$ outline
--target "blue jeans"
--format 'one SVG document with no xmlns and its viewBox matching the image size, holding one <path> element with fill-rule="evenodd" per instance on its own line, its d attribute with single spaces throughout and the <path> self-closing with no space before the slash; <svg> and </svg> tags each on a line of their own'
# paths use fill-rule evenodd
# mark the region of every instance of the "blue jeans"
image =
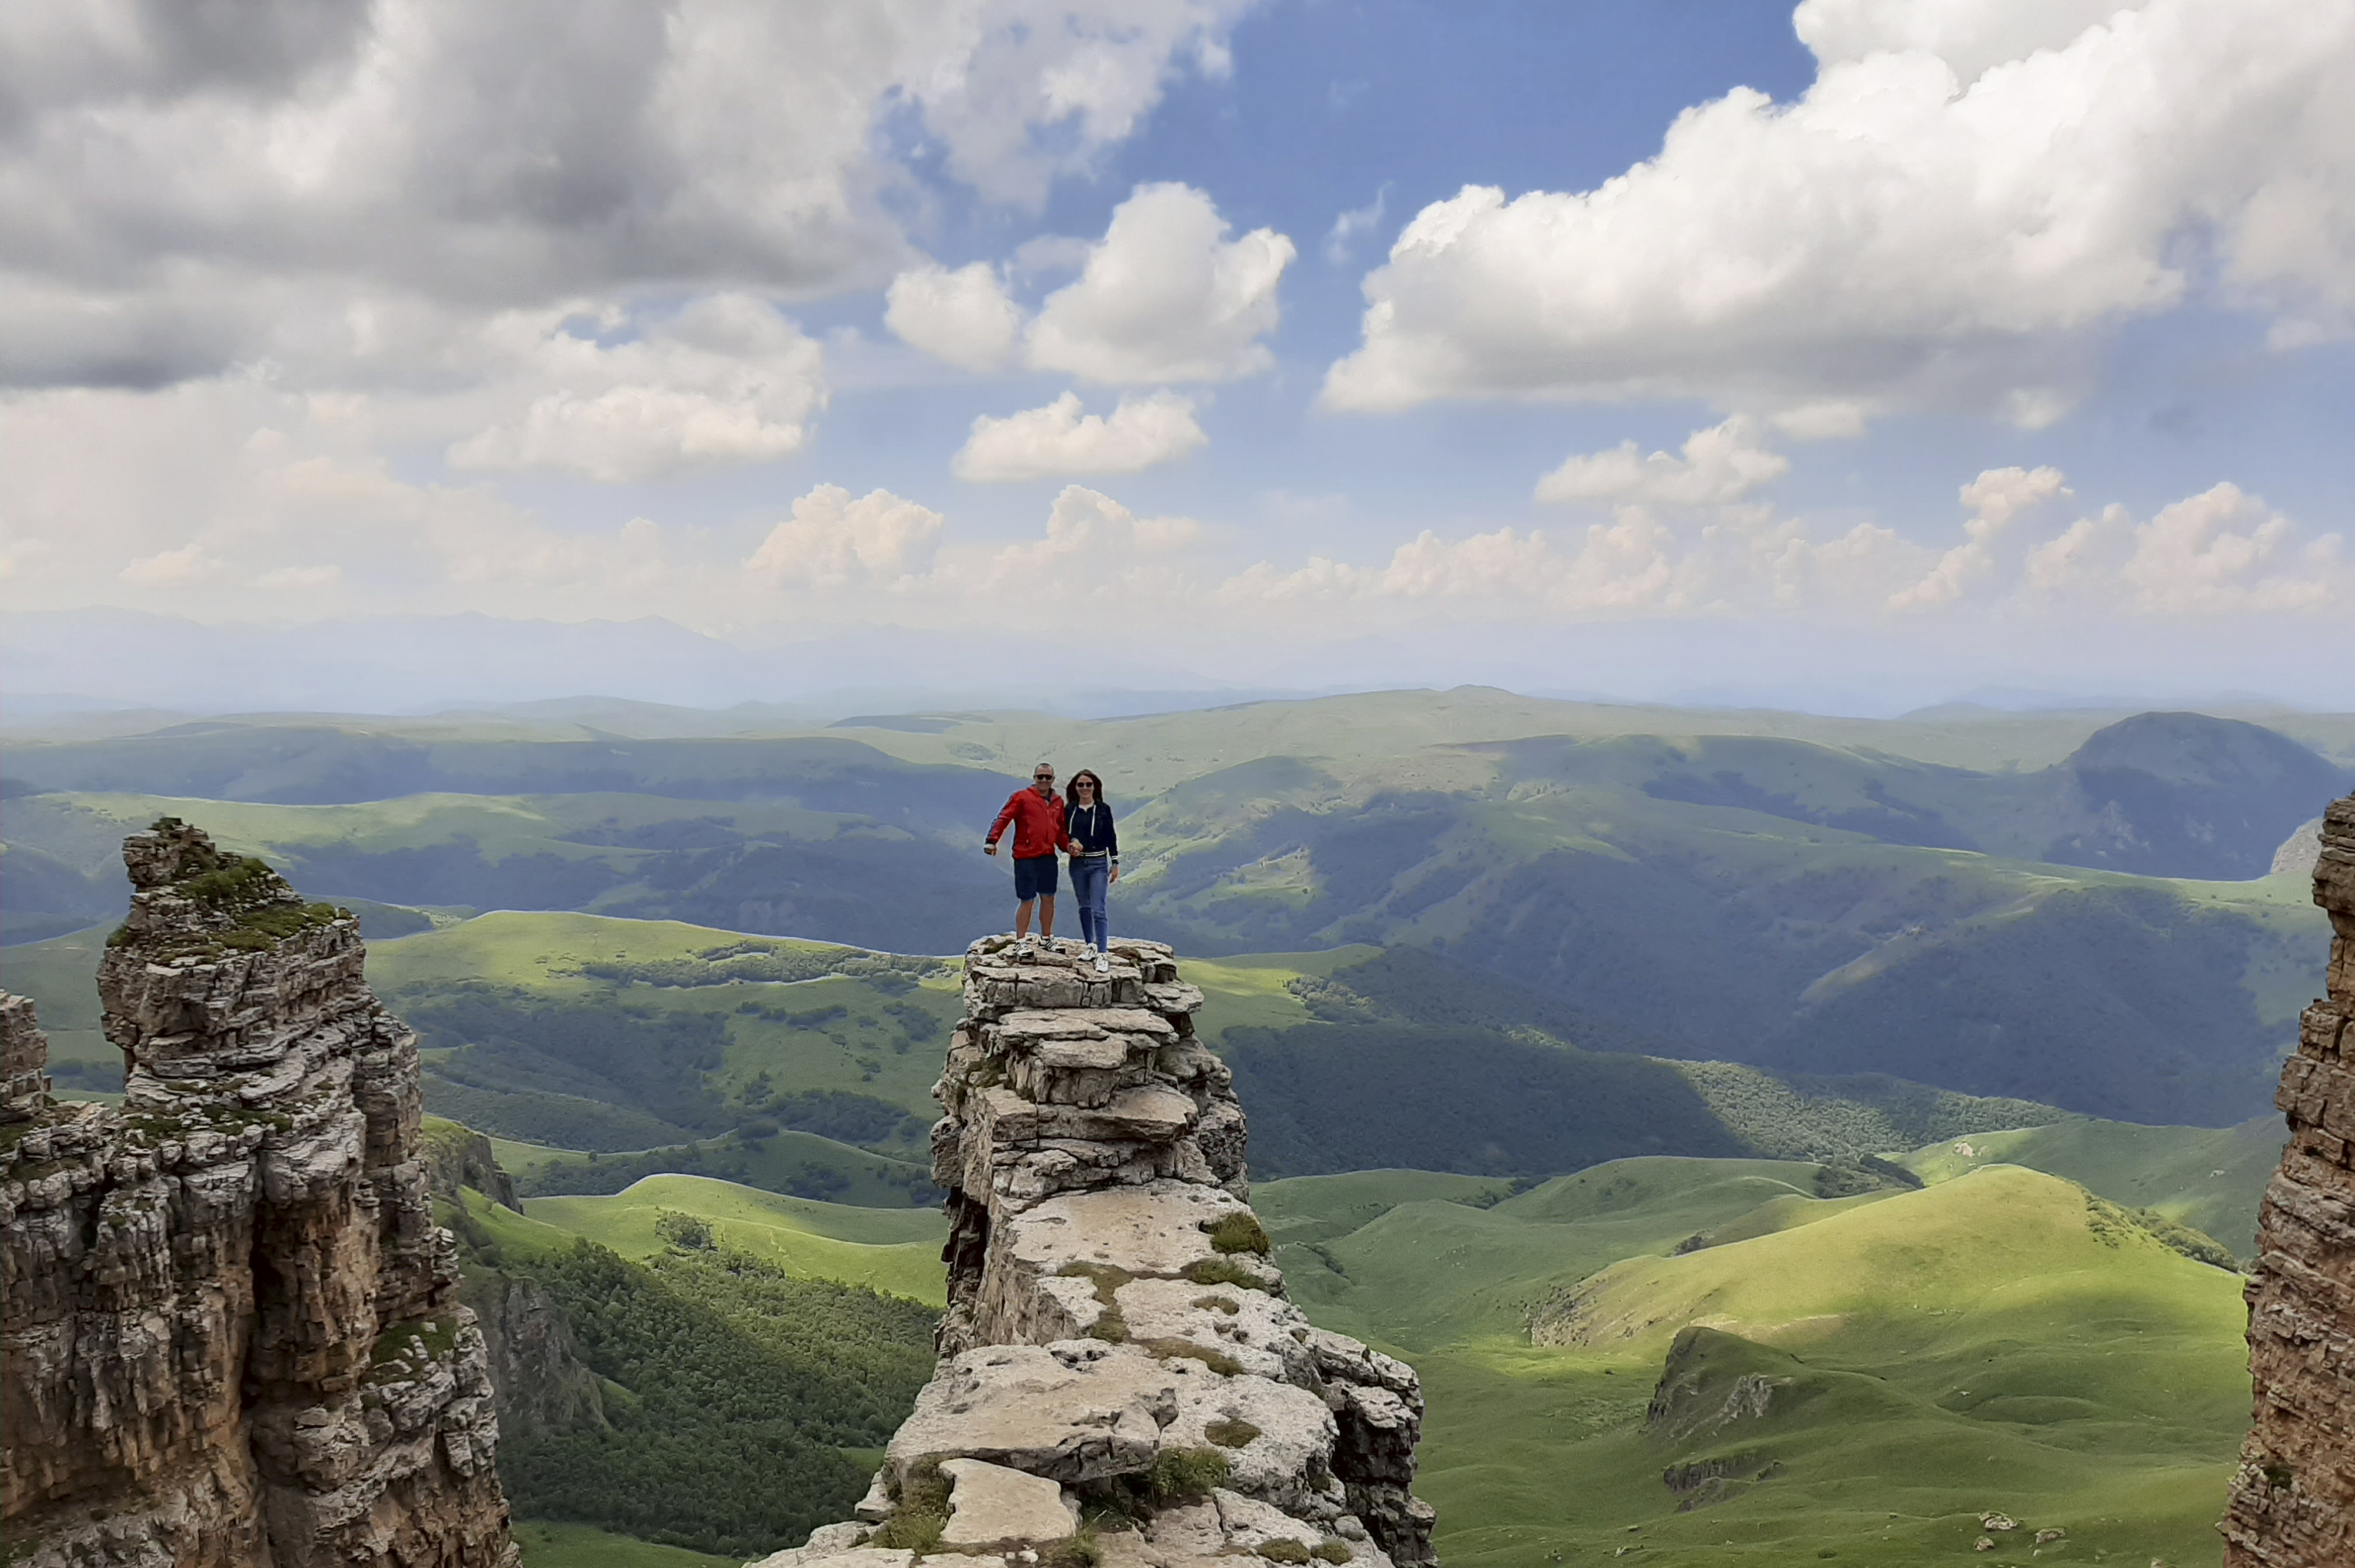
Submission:
<svg viewBox="0 0 2355 1568">
<path fill-rule="evenodd" d="M 1074 857 L 1069 862 L 1073 896 L 1078 905 L 1082 942 L 1108 952 L 1109 932 L 1107 910 L 1109 878 L 1109 860 Z"/>
</svg>

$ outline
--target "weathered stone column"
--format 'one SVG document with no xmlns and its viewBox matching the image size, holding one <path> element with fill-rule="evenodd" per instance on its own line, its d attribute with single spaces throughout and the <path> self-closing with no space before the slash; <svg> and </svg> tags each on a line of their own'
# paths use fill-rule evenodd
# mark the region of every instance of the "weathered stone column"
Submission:
<svg viewBox="0 0 2355 1568">
<path fill-rule="evenodd" d="M 497 1436 L 480 1333 L 455 1297 L 455 1242 L 433 1223 L 418 1147 L 420 1084 L 414 1037 L 368 990 L 357 921 L 330 906 L 306 903 L 261 862 L 218 851 L 198 830 L 167 818 L 125 843 L 133 904 L 101 963 L 105 1031 L 131 1062 L 123 1108 L 37 1102 L 7 1126 L 0 1184 L 0 1422 L 5 1422 L 0 1491 L 11 1563 L 28 1568 L 493 1568 L 515 1560 L 493 1458 Z M 18 1109 L 18 1019 L 6 1012 L 11 1115 Z"/>
<path fill-rule="evenodd" d="M 1181 981 L 1170 949 L 1150 943 L 1115 943 L 1108 976 L 1075 944 L 1021 944 L 993 936 L 967 951 L 964 1018 L 954 1034 L 936 1095 L 946 1113 L 932 1131 L 934 1181 L 950 1191 L 949 1300 L 935 1376 L 898 1433 L 858 1521 L 821 1529 L 807 1545 L 766 1560 L 776 1568 L 904 1568 L 911 1549 L 998 1563 L 1013 1545 L 1038 1548 L 1055 1563 L 1097 1560 L 1105 1568 L 1217 1568 L 1244 1553 L 1283 1563 L 1432 1568 L 1432 1510 L 1411 1493 L 1423 1403 L 1413 1369 L 1348 1338 L 1315 1328 L 1287 1298 L 1268 1236 L 1248 1205 L 1244 1118 L 1225 1064 L 1194 1035 L 1201 992 Z M 1089 1534 L 1084 1552 L 1058 1544 Z"/>
<path fill-rule="evenodd" d="M 47 1073 L 48 1044 L 44 1032 L 38 1028 L 31 1000 L 0 991 L 0 1125 L 32 1120 L 45 1110 L 49 1085 Z"/>
<path fill-rule="evenodd" d="M 2289 1140 L 2261 1209 L 2258 1263 L 2247 1292 L 2254 1412 L 2222 1530 L 2230 1568 L 2345 1568 L 2355 1563 L 2355 795 L 2327 810 L 2313 895 L 2331 918 L 2333 936 L 2325 997 L 2305 1011 L 2297 1051 L 2286 1062 L 2276 1103 L 2288 1117 Z"/>
</svg>

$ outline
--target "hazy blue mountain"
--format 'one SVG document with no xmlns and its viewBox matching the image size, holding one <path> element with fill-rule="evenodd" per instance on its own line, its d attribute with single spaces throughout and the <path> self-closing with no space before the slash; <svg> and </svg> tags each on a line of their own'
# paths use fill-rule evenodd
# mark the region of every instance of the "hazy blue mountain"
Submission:
<svg viewBox="0 0 2355 1568">
<path fill-rule="evenodd" d="M 2065 828 L 2041 853 L 2045 860 L 2157 875 L 2234 880 L 2264 875 L 2276 848 L 2292 830 L 2316 814 L 2316 802 L 2346 791 L 2349 775 L 2310 750 L 2263 726 L 2193 713 L 2147 713 L 2098 731 L 2062 765 L 2063 799 L 2083 820 Z"/>
</svg>

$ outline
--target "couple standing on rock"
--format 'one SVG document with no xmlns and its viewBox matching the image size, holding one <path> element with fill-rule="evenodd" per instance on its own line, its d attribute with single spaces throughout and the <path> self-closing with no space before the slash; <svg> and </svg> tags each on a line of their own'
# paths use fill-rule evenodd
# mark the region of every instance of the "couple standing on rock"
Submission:
<svg viewBox="0 0 2355 1568">
<path fill-rule="evenodd" d="M 1057 850 L 1068 852 L 1074 896 L 1078 899 L 1082 944 L 1095 948 L 1094 966 L 1098 973 L 1109 972 L 1108 886 L 1119 879 L 1119 849 L 1113 813 L 1103 798 L 1103 784 L 1092 770 L 1083 769 L 1071 778 L 1069 801 L 1056 794 L 1054 767 L 1042 762 L 1034 770 L 1031 785 L 1014 791 L 985 838 L 985 853 L 995 856 L 1008 823 L 1015 827 L 1012 858 L 1018 904 L 1015 933 L 1019 943 L 1028 944 L 1034 903 L 1039 905 L 1040 940 L 1052 944 L 1058 884 Z"/>
</svg>

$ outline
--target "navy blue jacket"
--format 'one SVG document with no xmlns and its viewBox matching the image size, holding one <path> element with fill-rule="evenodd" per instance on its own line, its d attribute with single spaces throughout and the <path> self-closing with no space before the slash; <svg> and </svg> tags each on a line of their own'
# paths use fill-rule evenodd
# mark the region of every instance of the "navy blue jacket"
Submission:
<svg viewBox="0 0 2355 1568">
<path fill-rule="evenodd" d="M 1106 851 L 1116 863 L 1119 854 L 1116 825 L 1109 805 L 1082 807 L 1070 803 L 1067 798 L 1064 825 L 1069 848 L 1075 853 Z"/>
</svg>

